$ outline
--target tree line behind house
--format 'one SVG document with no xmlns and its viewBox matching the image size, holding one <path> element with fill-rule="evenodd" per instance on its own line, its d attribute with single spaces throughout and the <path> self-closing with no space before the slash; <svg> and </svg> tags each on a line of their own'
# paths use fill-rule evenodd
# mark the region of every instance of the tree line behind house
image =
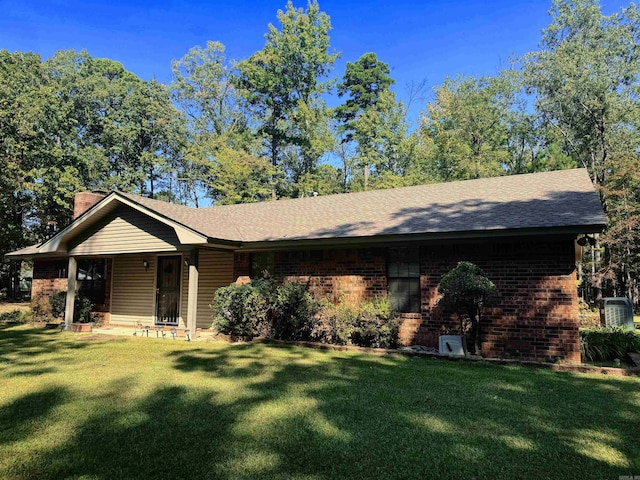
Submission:
<svg viewBox="0 0 640 480">
<path fill-rule="evenodd" d="M 88 52 L 63 50 L 46 59 L 32 53 L 0 51 L 0 251 L 4 253 L 46 238 L 70 221 L 73 194 L 81 190 L 114 189 L 200 207 L 205 198 L 214 205 L 328 194 L 578 167 L 588 168 L 610 220 L 609 228 L 594 248 L 587 247 L 581 270 L 582 293 L 592 300 L 604 293 L 638 298 L 640 215 L 639 121 L 640 13 L 634 3 L 607 17 L 595 0 L 554 0 L 549 25 L 543 32 L 538 50 L 513 60 L 511 67 L 492 77 L 452 76 L 434 89 L 429 101 L 422 100 L 427 82 L 416 82 L 405 91 L 395 85 L 388 64 L 371 52 L 347 63 L 343 77 L 337 78 L 332 69 L 340 55 L 330 44 L 331 19 L 314 0 L 301 9 L 290 3 L 277 14 L 277 25 L 269 25 L 263 49 L 240 61 L 229 59 L 219 41 L 194 47 L 171 65 L 173 79 L 169 85 L 141 79 L 113 59 L 93 58 Z M 418 118 L 409 118 L 409 107 L 419 101 L 424 109 Z M 338 106 L 330 109 L 326 102 L 333 97 Z"/>
</svg>

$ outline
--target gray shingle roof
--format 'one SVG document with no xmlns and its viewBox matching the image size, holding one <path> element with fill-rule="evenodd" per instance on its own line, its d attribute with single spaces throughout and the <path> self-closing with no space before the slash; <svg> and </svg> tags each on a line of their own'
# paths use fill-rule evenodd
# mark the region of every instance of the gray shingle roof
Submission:
<svg viewBox="0 0 640 480">
<path fill-rule="evenodd" d="M 586 231 L 599 231 L 606 223 L 606 218 L 586 169 L 568 170 L 509 176 L 363 192 L 248 204 L 208 207 L 199 209 L 175 205 L 130 194 L 118 194 L 207 236 L 214 239 L 244 242 L 349 238 L 405 234 L 429 234 L 571 227 L 584 227 Z"/>
</svg>

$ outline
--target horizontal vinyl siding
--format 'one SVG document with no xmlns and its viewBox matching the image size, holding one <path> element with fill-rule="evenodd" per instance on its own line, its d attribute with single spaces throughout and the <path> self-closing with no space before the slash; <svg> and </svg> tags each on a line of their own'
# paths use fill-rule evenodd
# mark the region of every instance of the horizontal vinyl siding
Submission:
<svg viewBox="0 0 640 480">
<path fill-rule="evenodd" d="M 134 325 L 139 322 L 145 325 L 152 325 L 154 320 L 155 294 L 156 255 L 125 255 L 116 257 L 113 261 L 113 275 L 110 322 L 117 324 L 129 324 Z M 149 269 L 145 270 L 142 262 L 146 259 L 149 263 Z"/>
<path fill-rule="evenodd" d="M 199 275 L 198 306 L 196 322 L 198 328 L 210 328 L 212 321 L 212 312 L 209 306 L 213 299 L 216 290 L 222 286 L 226 286 L 233 282 L 233 253 L 207 250 L 200 250 L 199 255 Z"/>
<path fill-rule="evenodd" d="M 101 222 L 71 241 L 70 255 L 109 254 L 148 252 L 175 251 L 180 244 L 174 230 L 170 227 L 132 208 L 124 206 L 119 208 Z"/>
</svg>

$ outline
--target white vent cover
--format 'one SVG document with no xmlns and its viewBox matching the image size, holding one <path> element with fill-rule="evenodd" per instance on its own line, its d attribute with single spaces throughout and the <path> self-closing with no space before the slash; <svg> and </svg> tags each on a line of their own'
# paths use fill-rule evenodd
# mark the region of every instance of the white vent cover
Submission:
<svg viewBox="0 0 640 480">
<path fill-rule="evenodd" d="M 445 355 L 464 356 L 464 335 L 443 335 L 439 337 L 439 353 Z"/>
</svg>

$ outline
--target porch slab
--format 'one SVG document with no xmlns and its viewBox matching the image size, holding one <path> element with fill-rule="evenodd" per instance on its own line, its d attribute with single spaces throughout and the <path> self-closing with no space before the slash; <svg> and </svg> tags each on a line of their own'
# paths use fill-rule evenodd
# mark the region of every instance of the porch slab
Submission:
<svg viewBox="0 0 640 480">
<path fill-rule="evenodd" d="M 92 334 L 104 335 L 127 336 L 132 336 L 137 332 L 137 336 L 150 339 L 165 340 L 173 340 L 170 330 L 164 330 L 165 336 L 157 333 L 155 327 L 151 326 L 147 335 L 146 331 L 143 332 L 138 328 L 122 326 L 102 326 L 93 328 Z M 191 334 L 191 341 L 195 341 L 210 340 L 212 336 L 199 333 L 195 337 Z M 181 331 L 175 340 L 185 341 L 184 331 Z"/>
</svg>

